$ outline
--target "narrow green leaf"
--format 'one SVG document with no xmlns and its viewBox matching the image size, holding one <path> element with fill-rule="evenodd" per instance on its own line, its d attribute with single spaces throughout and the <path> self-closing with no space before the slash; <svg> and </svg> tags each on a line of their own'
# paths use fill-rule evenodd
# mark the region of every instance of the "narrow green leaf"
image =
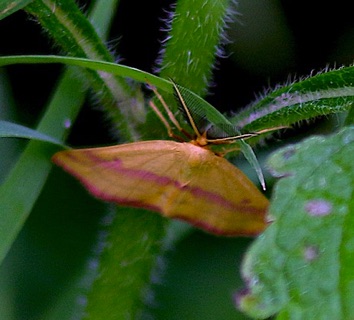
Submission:
<svg viewBox="0 0 354 320">
<path fill-rule="evenodd" d="M 101 227 L 100 222 L 108 210 L 107 205 L 90 197 L 85 190 L 70 177 L 57 168 L 52 170 L 41 193 L 32 209 L 29 217 L 0 268 L 0 295 L 0 320 L 26 319 L 59 320 L 80 319 L 77 315 L 82 313 L 83 305 L 78 303 L 78 299 L 88 290 L 97 271 L 94 266 L 98 256 L 94 250 Z M 8 301 L 9 314 L 7 318 L 2 311 Z M 17 297 L 21 297 L 20 302 Z"/>
<path fill-rule="evenodd" d="M 54 150 L 48 146 L 48 148 L 38 141 L 30 141 L 21 157 L 9 174 L 7 178 L 0 187 L 0 262 L 2 261 L 28 216 L 45 182 L 51 167 L 50 157 Z M 84 98 L 84 87 L 81 81 L 74 74 L 72 69 L 65 79 L 59 87 L 57 93 L 37 129 L 38 131 L 51 136 L 55 139 L 61 140 L 67 132 L 67 128 L 64 123 L 71 123 L 75 117 Z M 77 74 L 77 69 L 74 73 Z"/>
<path fill-rule="evenodd" d="M 21 157 L 9 174 L 7 178 L 0 187 L 0 263 L 2 262 L 18 233 L 21 229 L 41 191 L 51 167 L 50 158 L 53 152 L 51 148 L 44 148 L 42 143 L 35 141 L 31 141 L 26 148 Z M 62 82 L 59 83 L 57 90 L 40 123 L 36 130 L 62 141 L 68 132 L 68 128 L 74 121 L 85 96 L 85 86 L 78 77 L 78 70 L 72 68 L 63 75 Z"/>
<path fill-rule="evenodd" d="M 179 0 L 176 5 L 175 12 L 171 13 L 172 19 L 169 23 L 170 31 L 164 44 L 163 56 L 161 58 L 161 68 L 160 75 L 164 78 L 170 78 L 199 95 L 205 94 L 207 86 L 212 74 L 213 65 L 219 50 L 218 46 L 223 38 L 224 29 L 228 18 L 227 13 L 228 8 L 233 2 L 229 0 Z"/>
<path fill-rule="evenodd" d="M 114 58 L 101 39 L 91 23 L 80 9 L 74 0 L 37 0 L 25 8 L 26 11 L 37 18 L 43 28 L 46 29 L 57 45 L 61 47 L 65 52 L 72 56 L 113 62 Z M 140 135 L 136 127 L 144 120 L 144 102 L 137 97 L 142 96 L 139 87 L 133 88 L 124 78 L 89 70 L 85 70 L 86 75 L 90 81 L 90 85 L 98 96 L 101 104 L 105 111 L 119 131 L 122 140 L 130 141 L 137 140 Z M 114 9 L 110 14 L 114 14 Z"/>
<path fill-rule="evenodd" d="M 16 122 L 18 115 L 18 110 L 15 106 L 15 103 L 10 84 L 7 74 L 5 70 L 0 68 L 0 107 L 1 119 L 9 121 Z M 0 166 L 0 185 L 9 172 L 9 168 L 15 163 L 20 152 L 23 141 L 12 139 L 2 139 L 0 142 L 0 153 L 1 157 Z"/>
<path fill-rule="evenodd" d="M 100 39 L 107 39 L 109 35 L 111 25 L 114 19 L 115 15 L 113 14 L 119 6 L 120 0 L 108 0 L 104 1 L 94 1 L 92 4 L 92 9 L 90 6 L 90 12 L 89 17 L 94 16 L 94 19 L 90 19 L 94 27 L 97 25 L 95 29 Z"/>
<path fill-rule="evenodd" d="M 137 314 L 142 307 L 142 291 L 146 286 L 150 277 L 150 273 L 156 258 L 156 253 L 160 250 L 161 240 L 165 233 L 166 222 L 158 215 L 146 210 L 138 210 L 130 208 L 117 207 L 114 216 L 107 226 L 108 231 L 107 238 L 101 242 L 101 246 L 105 246 L 100 258 L 100 263 L 99 276 L 94 283 L 86 298 L 88 302 L 83 319 L 90 319 L 94 320 L 103 319 L 107 320 L 124 319 L 136 319 Z"/>
<path fill-rule="evenodd" d="M 0 120 L 0 138 L 8 137 L 15 138 L 22 138 L 36 140 L 53 143 L 54 144 L 64 147 L 64 144 L 60 141 L 48 135 L 42 133 L 38 131 L 13 123 L 6 121 L 4 121 Z"/>
<path fill-rule="evenodd" d="M 269 160 L 270 170 L 274 176 L 281 177 L 276 186 L 269 214 L 273 221 L 267 230 L 256 241 L 248 253 L 244 262 L 243 275 L 248 288 L 238 295 L 237 301 L 240 308 L 255 318 L 266 318 L 279 312 L 279 319 L 352 319 L 354 315 L 353 299 L 354 295 L 354 275 L 353 271 L 354 259 L 354 163 L 352 159 L 354 152 L 354 127 L 344 128 L 341 132 L 330 136 L 319 136 L 308 139 L 296 145 L 287 147 L 275 153 Z"/>
<path fill-rule="evenodd" d="M 36 55 L 29 55 L 25 56 L 4 56 L 0 57 L 0 66 L 4 66 L 16 64 L 47 64 L 58 63 L 86 68 L 98 71 L 102 71 L 123 77 L 127 77 L 140 82 L 148 82 L 156 87 L 169 93 L 173 93 L 172 84 L 168 81 L 152 74 L 135 68 L 122 65 L 111 62 L 102 61 L 83 58 L 60 56 L 46 55 L 48 56 Z"/>
<path fill-rule="evenodd" d="M 240 148 L 244 156 L 256 173 L 263 190 L 266 190 L 266 185 L 262 169 L 256 155 L 250 145 L 245 142 L 244 140 L 240 140 L 238 143 L 240 144 Z"/>
<path fill-rule="evenodd" d="M 34 0 L 1 0 L 0 3 L 0 20 L 19 10 L 23 8 Z"/>
<path fill-rule="evenodd" d="M 289 125 L 304 120 L 319 116 L 348 111 L 354 105 L 354 67 L 346 67 L 340 69 L 322 73 L 277 89 L 269 93 L 265 97 L 235 116 L 231 121 L 233 123 L 240 127 L 250 131 L 256 131 L 261 129 L 283 125 Z"/>
</svg>

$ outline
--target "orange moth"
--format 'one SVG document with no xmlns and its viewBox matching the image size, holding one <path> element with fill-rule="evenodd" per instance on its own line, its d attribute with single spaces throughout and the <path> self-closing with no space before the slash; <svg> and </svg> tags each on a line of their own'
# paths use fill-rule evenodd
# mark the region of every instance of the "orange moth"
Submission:
<svg viewBox="0 0 354 320">
<path fill-rule="evenodd" d="M 229 143 L 237 139 L 246 138 L 253 134 L 213 139 L 208 138 L 208 127 L 202 132 L 177 87 L 174 83 L 175 92 L 188 121 L 194 132 L 194 137 L 187 142 L 180 142 L 168 140 L 159 140 L 136 142 L 107 147 L 69 150 L 61 151 L 53 155 L 53 162 L 60 166 L 79 180 L 97 198 L 122 205 L 148 209 L 160 213 L 165 217 L 185 220 L 198 227 L 212 233 L 222 235 L 258 235 L 267 225 L 265 217 L 269 201 L 246 176 L 237 168 L 210 148 L 215 144 Z M 183 135 L 190 136 L 180 125 L 157 91 L 153 89 L 167 113 L 170 120 Z M 154 103 L 150 102 L 151 106 L 166 127 L 171 137 L 176 137 L 169 123 Z"/>
</svg>

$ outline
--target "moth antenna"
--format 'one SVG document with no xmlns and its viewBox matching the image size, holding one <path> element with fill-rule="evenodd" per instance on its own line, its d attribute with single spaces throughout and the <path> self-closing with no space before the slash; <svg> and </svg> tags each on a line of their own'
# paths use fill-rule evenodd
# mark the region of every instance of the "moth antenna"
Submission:
<svg viewBox="0 0 354 320">
<path fill-rule="evenodd" d="M 223 144 L 232 143 L 236 140 L 244 139 L 248 139 L 254 137 L 258 135 L 258 133 L 245 133 L 247 134 L 242 134 L 240 135 L 227 137 L 211 139 L 207 139 L 207 142 L 213 144 Z"/>
<path fill-rule="evenodd" d="M 248 139 L 265 133 L 281 129 L 290 128 L 289 126 L 277 126 L 279 127 L 274 127 L 265 129 L 255 132 L 248 133 L 235 136 L 220 138 L 212 139 L 208 139 L 207 141 L 208 143 L 217 144 L 233 143 L 236 140 L 244 139 Z"/>
<path fill-rule="evenodd" d="M 265 133 L 277 130 L 284 129 L 288 129 L 292 127 L 289 126 L 277 126 L 279 127 L 274 127 L 265 129 L 255 132 L 255 134 L 259 135 Z"/>
<path fill-rule="evenodd" d="M 202 138 L 202 135 L 197 127 L 188 107 L 187 106 L 181 93 L 175 82 L 171 80 L 172 83 L 178 98 L 182 106 L 185 113 L 189 120 L 189 122 L 193 130 L 197 136 L 197 138 Z"/>
</svg>

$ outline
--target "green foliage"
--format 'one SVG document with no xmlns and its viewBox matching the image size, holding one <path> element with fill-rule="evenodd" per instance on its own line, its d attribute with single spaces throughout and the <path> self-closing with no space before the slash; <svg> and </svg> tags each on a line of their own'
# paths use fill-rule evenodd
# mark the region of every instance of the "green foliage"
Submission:
<svg viewBox="0 0 354 320">
<path fill-rule="evenodd" d="M 107 225 L 107 236 L 100 245 L 108 245 L 108 249 L 104 249 L 100 257 L 100 261 L 99 278 L 95 280 L 91 289 L 87 296 L 88 305 L 83 319 L 122 319 L 128 316 L 132 318 L 143 306 L 141 298 L 142 290 L 146 288 L 146 282 L 149 277 L 154 261 L 151 257 L 151 253 L 160 250 L 161 243 L 160 240 L 165 234 L 165 222 L 157 215 L 151 215 L 151 212 L 127 208 L 118 208 L 115 213 L 112 224 Z M 149 233 L 155 235 L 150 237 Z"/>
<path fill-rule="evenodd" d="M 44 0 L 43 1 L 37 0 L 27 6 L 25 10 L 37 18 L 41 24 L 50 34 L 54 39 L 55 43 L 63 49 L 69 54 L 73 56 L 113 62 L 114 58 L 102 41 L 91 23 L 81 11 L 73 0 L 58 1 Z M 89 71 L 87 74 L 90 80 L 90 84 L 95 90 L 103 105 L 109 113 L 124 140 L 136 140 L 138 134 L 135 128 L 137 119 L 129 113 L 133 105 L 137 109 L 142 109 L 142 103 L 138 98 L 138 93 L 131 89 L 124 78 L 120 77 L 115 77 L 110 74 L 101 74 Z M 115 7 L 118 0 L 114 0 L 107 3 L 107 7 Z M 106 17 L 100 16 L 102 24 L 107 26 Z M 118 106 L 118 101 L 122 101 Z"/>
<path fill-rule="evenodd" d="M 0 197 L 1 229 L 7 231 L 0 234 L 0 259 L 3 260 L 12 243 L 23 226 L 35 202 L 39 195 L 51 168 L 50 157 L 53 152 L 56 148 L 34 140 L 29 143 L 12 169 L 8 174 L 5 181 L 0 185 Z M 84 98 L 83 84 L 77 78 L 73 77 L 72 70 L 68 70 L 61 83 L 38 127 L 37 138 L 40 134 L 38 132 L 43 134 L 52 136 L 54 141 L 62 140 L 68 132 L 65 122 L 71 123 L 75 118 L 82 103 Z M 2 131 L 7 128 L 9 133 L 14 130 L 6 123 L 2 123 Z M 18 132 L 12 136 L 19 136 Z M 22 129 L 22 137 L 25 137 Z M 34 161 L 37 165 L 33 166 Z"/>
<path fill-rule="evenodd" d="M 269 214 L 273 222 L 260 238 L 256 240 L 247 254 L 243 268 L 244 279 L 249 285 L 246 294 L 239 294 L 238 301 L 241 308 L 256 318 L 266 318 L 279 312 L 279 319 L 352 319 L 354 314 L 352 299 L 354 292 L 352 267 L 353 269 L 354 201 L 353 195 L 354 177 L 354 164 L 352 160 L 354 149 L 354 127 L 348 127 L 333 135 L 312 137 L 300 143 L 283 148 L 272 155 L 268 162 L 272 175 L 281 178 L 275 188 Z"/>
<path fill-rule="evenodd" d="M 234 117 L 232 122 L 248 130 L 256 130 L 263 129 L 265 125 L 272 126 L 286 125 L 293 124 L 299 121 L 309 119 L 318 116 L 349 111 L 353 104 L 354 86 L 354 66 L 340 69 L 322 73 L 290 85 L 288 85 L 269 93 L 261 100 Z"/>
<path fill-rule="evenodd" d="M 196 240 L 190 229 L 175 223 L 171 225 L 158 215 L 141 210 L 113 207 L 88 197 L 78 184 L 57 169 L 43 188 L 51 168 L 50 157 L 58 147 L 41 141 L 29 141 L 21 155 L 15 152 L 24 145 L 14 139 L 1 139 L 0 144 L 1 166 L 0 205 L 0 260 L 4 260 L 0 272 L 0 318 L 6 320 L 27 319 L 120 319 L 151 315 L 159 319 L 244 319 L 248 317 L 233 309 L 231 294 L 240 285 L 232 271 L 239 263 L 249 240 L 217 239 L 202 234 L 199 245 L 191 246 Z M 35 131 L 9 122 L 17 122 L 17 117 L 11 113 L 17 108 L 7 101 L 1 105 L 10 106 L 0 121 L 0 137 L 21 137 L 56 142 L 65 140 L 85 99 L 87 89 L 92 88 L 114 130 L 122 141 L 132 141 L 144 138 L 165 138 L 166 134 L 155 130 L 157 120 L 147 111 L 140 84 L 146 82 L 158 88 L 174 110 L 170 77 L 178 83 L 191 109 L 212 124 L 221 128 L 229 135 L 293 124 L 319 116 L 349 112 L 344 123 L 353 125 L 354 67 L 348 67 L 319 74 L 275 89 L 247 108 L 231 117 L 224 116 L 201 97 L 206 93 L 228 16 L 230 0 L 179 0 L 170 17 L 168 33 L 160 55 L 159 76 L 114 62 L 114 58 L 104 43 L 119 4 L 117 0 L 96 0 L 88 19 L 73 0 L 38 0 L 34 1 L 2 1 L 0 5 L 0 20 L 22 8 L 39 22 L 54 44 L 69 56 L 0 56 L 0 65 L 58 63 L 68 66 L 56 88 Z M 269 161 L 270 170 L 277 177 L 282 177 L 274 189 L 270 211 L 273 222 L 254 244 L 246 255 L 242 271 L 247 288 L 237 295 L 237 304 L 250 317 L 263 318 L 277 314 L 279 319 L 347 319 L 353 317 L 352 258 L 353 165 L 351 159 L 353 148 L 353 127 L 348 127 L 328 137 L 315 137 L 277 152 Z M 259 164 L 250 145 L 241 139 L 239 147 L 262 181 Z M 165 268 L 162 256 L 173 264 L 171 273 L 164 276 Z M 10 90 L 1 83 L 1 99 L 11 96 Z M 19 274 L 36 274 L 22 283 Z M 224 282 L 214 283 L 215 279 L 225 277 Z M 52 292 L 43 298 L 43 289 Z M 162 304 L 155 306 L 153 296 Z M 252 144 L 258 141 L 257 137 L 248 141 Z M 204 250 L 208 255 L 198 258 Z M 176 251 L 168 251 L 176 244 Z"/>
<path fill-rule="evenodd" d="M 7 137 L 18 138 L 23 138 L 35 140 L 43 141 L 59 145 L 60 146 L 64 147 L 64 145 L 60 141 L 53 138 L 38 131 L 20 125 L 5 121 L 0 120 L 0 137 L 3 138 Z"/>
<path fill-rule="evenodd" d="M 169 39 L 164 46 L 164 51 L 162 56 L 160 76 L 164 78 L 171 77 L 175 81 L 200 95 L 205 93 L 208 82 L 211 78 L 212 68 L 220 41 L 225 24 L 227 11 L 230 1 L 228 0 L 206 1 L 202 2 L 198 0 L 179 0 L 170 25 Z M 189 36 L 192 30 L 193 36 Z"/>
<path fill-rule="evenodd" d="M 10 0 L 4 0 L 0 2 L 0 20 L 23 8 L 33 1 L 34 0 L 25 0 L 19 1 L 21 0 L 16 1 Z"/>
</svg>

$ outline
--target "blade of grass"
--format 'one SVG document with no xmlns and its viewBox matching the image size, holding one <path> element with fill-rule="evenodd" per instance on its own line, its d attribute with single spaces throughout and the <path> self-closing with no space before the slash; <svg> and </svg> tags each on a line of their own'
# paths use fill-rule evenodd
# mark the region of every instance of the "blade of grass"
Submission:
<svg viewBox="0 0 354 320">
<path fill-rule="evenodd" d="M 51 167 L 50 156 L 53 151 L 51 148 L 44 148 L 43 143 L 36 141 L 31 141 L 28 145 L 21 157 L 0 188 L 0 263 L 1 263 L 27 218 L 43 186 Z M 77 76 L 78 70 L 70 68 L 64 75 L 48 108 L 37 129 L 42 132 L 51 136 L 57 139 L 62 140 L 66 133 L 68 124 L 73 122 L 84 99 L 85 93 L 85 89 L 81 80 Z M 94 12 L 91 19 L 95 20 Z M 100 25 L 100 20 L 96 22 Z M 111 9 L 112 13 L 116 10 Z"/>
<path fill-rule="evenodd" d="M 0 120 L 0 138 L 12 137 L 15 138 L 24 138 L 34 140 L 38 140 L 48 142 L 64 147 L 63 143 L 56 139 L 52 138 L 52 137 L 35 130 L 16 124 L 11 122 Z"/>
<path fill-rule="evenodd" d="M 162 90 L 172 94 L 173 90 L 172 84 L 167 80 L 144 71 L 134 68 L 111 62 L 101 61 L 84 58 L 62 56 L 46 55 L 48 56 L 38 55 L 27 55 L 25 56 L 6 56 L 0 57 L 0 66 L 4 66 L 16 64 L 40 64 L 38 63 L 47 64 L 58 63 L 86 68 L 98 71 L 102 71 L 116 75 L 133 79 L 140 82 L 147 82 Z"/>
<path fill-rule="evenodd" d="M 1 118 L 4 120 L 15 122 L 18 120 L 18 114 L 10 84 L 7 74 L 4 69 L 0 69 L 0 108 Z M 1 157 L 0 166 L 0 185 L 12 166 L 16 161 L 22 149 L 21 147 L 24 141 L 22 141 L 11 139 L 2 139 L 0 142 L 0 153 Z"/>
<path fill-rule="evenodd" d="M 0 211 L 1 215 L 0 224 L 0 261 L 1 263 L 22 227 L 28 216 L 45 182 L 51 167 L 50 158 L 53 149 L 44 147 L 43 143 L 36 141 L 31 141 L 28 145 L 18 161 L 4 182 L 0 187 Z M 67 131 L 64 122 L 70 122 L 75 118 L 80 107 L 84 99 L 84 87 L 80 80 L 73 74 L 78 72 L 70 69 L 58 88 L 57 93 L 43 118 L 42 119 L 37 129 L 40 131 L 61 140 Z M 73 92 L 77 93 L 75 96 Z"/>
</svg>

